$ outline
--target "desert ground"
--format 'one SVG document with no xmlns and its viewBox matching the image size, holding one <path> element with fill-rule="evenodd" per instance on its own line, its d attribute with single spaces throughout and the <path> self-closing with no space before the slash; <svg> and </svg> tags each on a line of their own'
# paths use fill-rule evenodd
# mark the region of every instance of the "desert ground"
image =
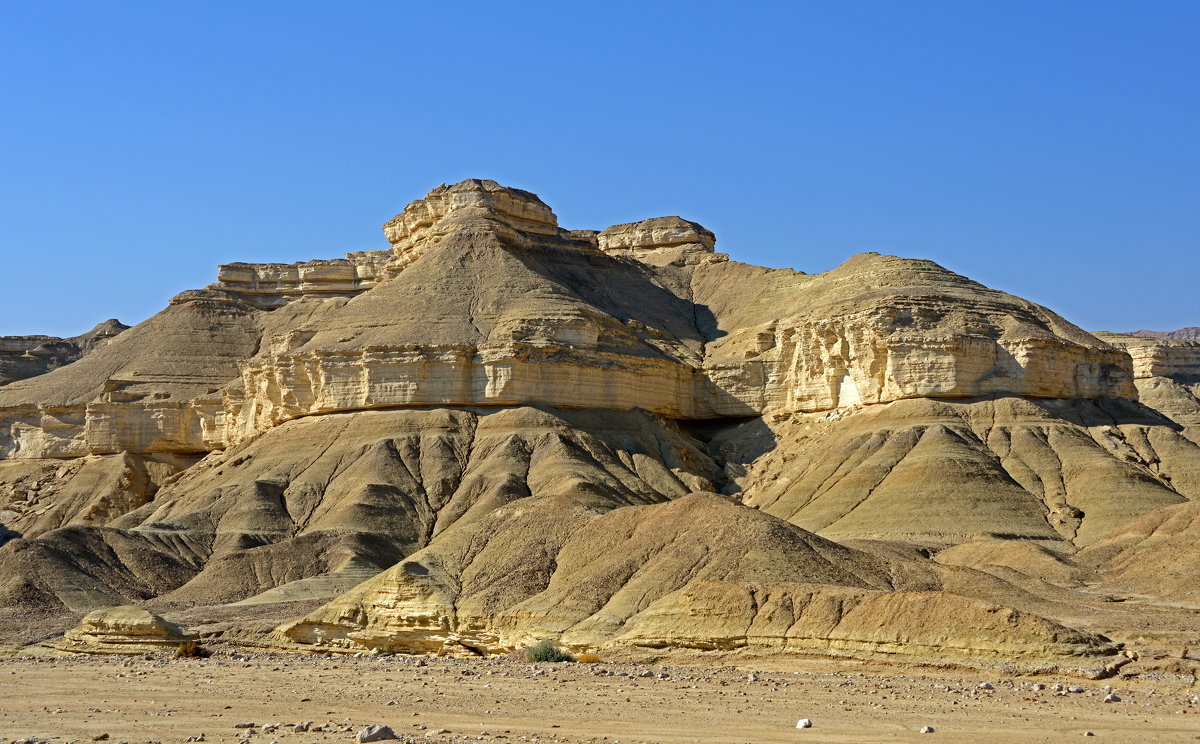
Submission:
<svg viewBox="0 0 1200 744">
<path fill-rule="evenodd" d="M 498 659 L 460 659 L 395 656 L 361 658 L 222 651 L 207 659 L 179 659 L 172 657 L 31 656 L 0 658 L 4 694 L 0 699 L 0 742 L 183 742 L 190 741 L 298 744 L 350 741 L 367 725 L 386 724 L 403 740 L 439 742 L 562 742 L 599 744 L 918 741 L 1053 742 L 1092 735 L 1100 742 L 1200 741 L 1200 690 L 1194 678 L 1168 674 L 1102 681 L 1049 677 L 1007 677 L 969 672 L 891 670 L 818 660 L 765 667 L 595 663 L 534 664 Z M 813 722 L 810 728 L 795 727 L 803 717 Z M 1104 702 L 1110 688 L 1120 702 Z"/>
</svg>

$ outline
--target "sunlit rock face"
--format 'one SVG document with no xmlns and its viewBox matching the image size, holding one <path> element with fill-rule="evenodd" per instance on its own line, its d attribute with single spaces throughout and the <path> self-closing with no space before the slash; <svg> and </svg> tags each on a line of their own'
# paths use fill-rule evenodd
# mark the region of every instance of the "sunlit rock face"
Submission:
<svg viewBox="0 0 1200 744">
<path fill-rule="evenodd" d="M 561 230 L 551 209 L 532 194 L 481 179 L 433 189 L 383 226 L 392 249 L 295 264 L 230 264 L 221 267 L 216 285 L 183 294 L 117 350 L 26 386 L 8 386 L 0 396 L 0 453 L 10 457 L 70 457 L 119 451 L 202 453 L 244 440 L 297 416 L 400 406 L 545 405 L 578 408 L 642 409 L 681 419 L 831 410 L 919 397 L 965 398 L 1000 395 L 1069 399 L 1136 396 L 1130 357 L 1034 304 L 986 288 L 928 262 L 871 254 L 857 255 L 835 270 L 817 275 L 740 265 L 715 252 L 715 235 L 698 224 L 676 217 L 655 218 L 594 232 Z"/>
</svg>

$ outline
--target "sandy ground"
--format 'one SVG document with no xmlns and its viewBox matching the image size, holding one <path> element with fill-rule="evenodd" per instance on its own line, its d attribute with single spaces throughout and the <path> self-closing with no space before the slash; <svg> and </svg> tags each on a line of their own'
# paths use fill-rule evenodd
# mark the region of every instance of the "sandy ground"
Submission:
<svg viewBox="0 0 1200 744">
<path fill-rule="evenodd" d="M 1094 733 L 1096 742 L 1200 741 L 1200 687 L 1191 679 L 1168 674 L 1151 680 L 1092 682 L 1063 678 L 1014 678 L 915 672 L 768 670 L 627 664 L 534 664 L 497 660 L 418 659 L 414 657 L 334 658 L 278 654 L 221 652 L 209 659 L 81 657 L 0 658 L 0 743 L 20 741 L 182 742 L 204 734 L 204 741 L 309 744 L 354 741 L 354 734 L 367 724 L 388 724 L 400 737 L 423 742 L 587 742 L 595 744 L 678 742 L 877 742 L 884 741 L 1059 742 Z M 1104 685 L 1111 683 L 1121 702 L 1104 703 Z M 296 731 L 290 724 L 308 721 L 323 730 Z M 1083 692 L 1056 692 L 1055 684 L 1083 687 Z M 799 718 L 810 718 L 812 728 L 796 729 Z M 254 729 L 234 728 L 238 723 L 255 723 Z M 995 689 L 978 689 L 984 681 Z"/>
</svg>

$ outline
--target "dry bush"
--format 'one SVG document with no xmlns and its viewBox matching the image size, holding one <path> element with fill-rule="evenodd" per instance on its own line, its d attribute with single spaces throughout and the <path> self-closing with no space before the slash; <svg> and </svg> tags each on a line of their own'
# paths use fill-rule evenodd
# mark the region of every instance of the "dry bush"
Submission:
<svg viewBox="0 0 1200 744">
<path fill-rule="evenodd" d="M 212 651 L 203 647 L 198 642 L 193 640 L 184 642 L 178 645 L 176 652 L 176 658 L 207 658 L 212 655 Z"/>
<path fill-rule="evenodd" d="M 581 663 L 602 663 L 603 661 L 600 656 L 594 653 L 583 653 L 578 655 L 577 660 Z"/>
</svg>

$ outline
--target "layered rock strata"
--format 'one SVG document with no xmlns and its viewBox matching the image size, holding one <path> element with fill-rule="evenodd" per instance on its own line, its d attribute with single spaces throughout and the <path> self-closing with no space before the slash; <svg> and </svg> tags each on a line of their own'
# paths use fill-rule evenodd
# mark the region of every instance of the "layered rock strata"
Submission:
<svg viewBox="0 0 1200 744">
<path fill-rule="evenodd" d="M 352 297 L 375 285 L 383 268 L 393 257 L 388 250 L 348 253 L 344 259 L 318 260 L 290 264 L 268 263 L 264 264 L 236 263 L 218 266 L 218 280 L 214 287 L 234 292 L 264 309 L 271 309 L 304 297 Z"/>
<path fill-rule="evenodd" d="M 76 653 L 107 654 L 124 654 L 154 652 L 176 649 L 180 644 L 195 639 L 182 628 L 138 606 L 118 606 L 95 611 L 85 616 L 78 626 L 67 632 L 58 648 Z"/>
</svg>

